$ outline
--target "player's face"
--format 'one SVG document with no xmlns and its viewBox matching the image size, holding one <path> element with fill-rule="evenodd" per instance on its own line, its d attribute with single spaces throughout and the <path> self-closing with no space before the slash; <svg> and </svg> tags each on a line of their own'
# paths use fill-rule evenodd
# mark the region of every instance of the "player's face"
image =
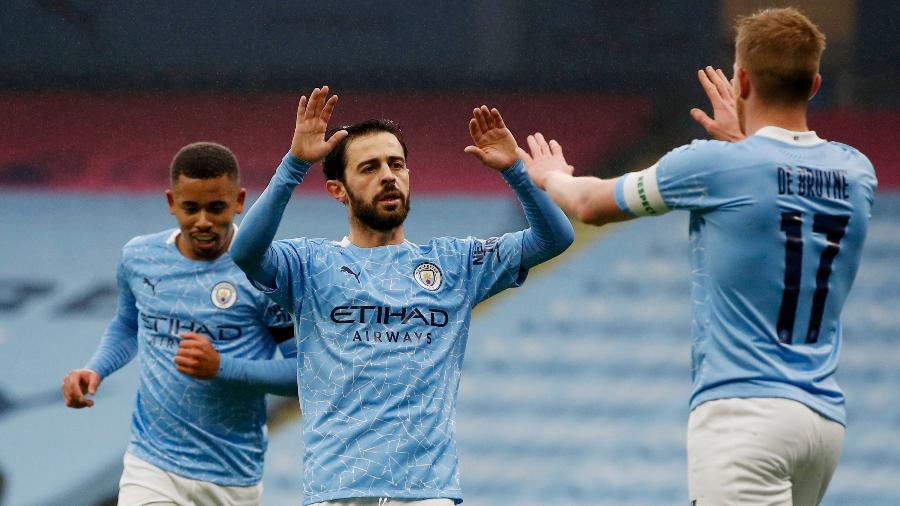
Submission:
<svg viewBox="0 0 900 506">
<path fill-rule="evenodd" d="M 186 257 L 196 260 L 210 260 L 218 257 L 227 250 L 233 237 L 233 222 L 235 214 L 242 213 L 245 195 L 245 191 L 227 176 L 208 179 L 195 179 L 180 175 L 178 179 L 167 192 L 170 212 L 175 216 L 181 230 L 177 243 L 179 249 Z"/>
<path fill-rule="evenodd" d="M 389 132 L 378 132 L 351 140 L 346 149 L 346 164 L 344 185 L 348 198 L 348 205 L 352 216 L 370 228 L 381 231 L 389 231 L 402 225 L 410 209 L 409 198 L 409 174 L 402 146 L 397 138 Z"/>
</svg>

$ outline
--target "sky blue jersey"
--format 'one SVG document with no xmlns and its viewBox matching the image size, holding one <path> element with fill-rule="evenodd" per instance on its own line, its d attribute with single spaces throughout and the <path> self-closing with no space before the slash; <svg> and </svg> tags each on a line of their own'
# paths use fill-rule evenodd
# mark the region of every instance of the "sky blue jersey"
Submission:
<svg viewBox="0 0 900 506">
<path fill-rule="evenodd" d="M 195 261 L 182 256 L 175 243 L 178 229 L 133 238 L 123 249 L 117 273 L 118 293 L 118 313 L 110 325 L 100 347 L 86 367 L 106 377 L 138 355 L 140 380 L 132 420 L 132 437 L 127 451 L 160 468 L 184 477 L 230 486 L 252 486 L 260 480 L 267 441 L 265 429 L 266 413 L 263 391 L 220 378 L 209 380 L 194 379 L 178 371 L 173 361 L 179 346 L 179 333 L 193 331 L 211 340 L 225 364 L 228 359 L 237 358 L 270 366 L 280 340 L 283 355 L 295 355 L 289 315 L 252 286 L 226 253 L 213 261 Z M 295 378 L 287 378 L 296 390 Z"/>
<path fill-rule="evenodd" d="M 617 181 L 616 198 L 621 210 L 640 216 L 661 214 L 676 208 L 690 211 L 693 323 L 692 373 L 694 386 L 690 404 L 692 409 L 708 400 L 738 397 L 777 397 L 799 401 L 830 419 L 846 425 L 843 393 L 834 378 L 842 336 L 840 314 L 858 269 L 877 184 L 874 170 L 868 159 L 852 147 L 818 138 L 814 132 L 794 132 L 767 126 L 741 142 L 697 141 L 670 152 L 650 169 L 625 175 Z"/>
<path fill-rule="evenodd" d="M 500 173 L 521 202 L 529 228 L 489 239 L 437 238 L 421 246 L 410 242 L 362 249 L 349 242 L 302 238 L 271 243 L 288 200 L 312 164 L 287 154 L 266 189 L 249 210 L 232 248 L 233 259 L 258 286 L 293 315 L 298 339 L 300 396 L 304 415 L 304 504 L 348 498 L 448 498 L 462 502 L 455 433 L 456 400 L 472 309 L 478 303 L 504 289 L 522 284 L 528 269 L 561 253 L 574 240 L 574 231 L 562 211 L 528 177 L 520 160 Z"/>
<path fill-rule="evenodd" d="M 521 265 L 523 231 L 485 240 L 440 238 L 421 246 L 412 243 L 359 249 L 347 240 L 297 239 L 272 243 L 278 259 L 277 290 L 268 290 L 274 299 L 294 315 L 298 344 L 305 447 L 304 486 L 305 504 L 348 497 L 450 498 L 461 501 L 457 451 L 455 444 L 455 405 L 473 305 L 504 289 L 522 284 L 527 272 Z"/>
</svg>

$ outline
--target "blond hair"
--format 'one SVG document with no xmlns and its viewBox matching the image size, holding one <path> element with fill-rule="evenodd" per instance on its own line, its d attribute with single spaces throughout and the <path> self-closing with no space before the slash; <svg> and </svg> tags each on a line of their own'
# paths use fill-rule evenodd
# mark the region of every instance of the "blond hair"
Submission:
<svg viewBox="0 0 900 506">
<path fill-rule="evenodd" d="M 764 9 L 752 15 L 738 19 L 736 26 L 735 52 L 737 64 L 745 69 L 750 76 L 753 88 L 764 102 L 786 105 L 790 105 L 808 100 L 814 80 L 818 72 L 820 59 L 825 47 L 825 36 L 813 22 L 795 8 Z"/>
</svg>

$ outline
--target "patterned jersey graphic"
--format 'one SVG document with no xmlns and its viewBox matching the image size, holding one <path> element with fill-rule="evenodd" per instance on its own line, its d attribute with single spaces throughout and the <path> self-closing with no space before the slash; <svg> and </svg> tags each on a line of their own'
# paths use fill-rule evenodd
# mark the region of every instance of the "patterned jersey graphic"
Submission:
<svg viewBox="0 0 900 506">
<path fill-rule="evenodd" d="M 316 239 L 299 239 L 273 242 L 279 264 L 275 289 L 260 287 L 294 315 L 298 344 L 305 452 L 304 471 L 304 500 L 306 504 L 349 497 L 446 498 L 461 500 L 455 432 L 455 404 L 473 306 L 507 287 L 520 286 L 528 273 L 521 268 L 522 231 L 489 240 L 440 238 L 421 246 L 411 243 L 372 248 L 358 248 L 346 240 L 339 242 Z M 484 256 L 486 245 L 499 253 L 495 256 Z"/>
<path fill-rule="evenodd" d="M 177 230 L 134 238 L 124 248 L 118 271 L 119 315 L 137 327 L 140 384 L 132 420 L 132 437 L 129 452 L 163 469 L 185 477 L 231 486 L 248 486 L 259 482 L 267 442 L 265 431 L 265 401 L 261 393 L 219 380 L 197 380 L 177 371 L 173 359 L 178 349 L 180 332 L 194 331 L 210 339 L 220 354 L 247 359 L 271 359 L 278 346 L 267 329 L 292 325 L 289 316 L 250 285 L 227 253 L 213 261 L 193 261 L 182 256 L 173 242 Z"/>
</svg>

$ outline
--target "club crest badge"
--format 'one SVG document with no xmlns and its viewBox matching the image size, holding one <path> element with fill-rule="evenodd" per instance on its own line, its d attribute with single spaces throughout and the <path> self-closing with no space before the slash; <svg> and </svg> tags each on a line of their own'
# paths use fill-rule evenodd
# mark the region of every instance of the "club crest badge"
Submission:
<svg viewBox="0 0 900 506">
<path fill-rule="evenodd" d="M 421 287 L 429 291 L 436 291 L 442 286 L 442 273 L 438 266 L 429 262 L 418 265 L 414 272 L 414 278 Z"/>
<path fill-rule="evenodd" d="M 234 285 L 227 281 L 223 281 L 214 286 L 211 293 L 211 302 L 217 307 L 221 309 L 227 309 L 231 307 L 235 304 L 237 297 L 237 291 Z"/>
</svg>

